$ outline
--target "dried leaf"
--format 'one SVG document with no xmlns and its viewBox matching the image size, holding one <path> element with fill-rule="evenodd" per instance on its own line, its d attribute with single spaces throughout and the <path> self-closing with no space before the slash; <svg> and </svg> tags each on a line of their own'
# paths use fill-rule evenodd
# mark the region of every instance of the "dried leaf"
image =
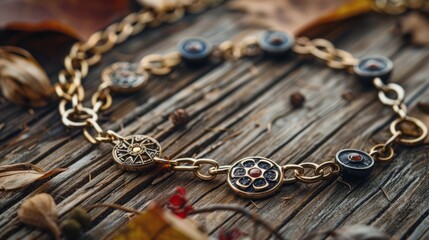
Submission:
<svg viewBox="0 0 429 240">
<path fill-rule="evenodd" d="M 103 0 L 98 0 L 86 1 L 83 5 L 81 1 L 69 0 L 46 0 L 38 1 L 16 0 L 14 1 L 2 1 L 0 4 L 0 26 L 4 26 L 8 29 L 27 31 L 54 31 L 61 32 L 74 37 L 84 39 L 88 38 L 92 33 L 105 27 L 118 18 L 126 14 L 129 10 L 129 2 L 126 0 L 112 0 L 107 3 Z"/>
<path fill-rule="evenodd" d="M 231 9 L 245 12 L 248 14 L 243 18 L 243 22 L 247 24 L 291 32 L 297 35 L 300 35 L 322 24 L 341 20 L 367 12 L 371 10 L 370 0 L 340 0 L 336 1 L 324 0 L 319 1 L 309 0 L 233 0 L 228 5 Z"/>
<path fill-rule="evenodd" d="M 186 190 L 182 187 L 177 187 L 174 193 L 170 198 L 167 207 L 171 212 L 180 218 L 186 218 L 189 212 L 193 210 L 193 208 L 186 196 Z"/>
<path fill-rule="evenodd" d="M 9 47 L 0 47 L 0 89 L 4 97 L 8 100 L 16 104 L 22 105 L 39 106 L 43 106 L 47 104 L 53 92 L 53 88 L 50 83 L 47 74 L 29 52 L 21 48 L 8 46 Z"/>
<path fill-rule="evenodd" d="M 33 196 L 23 202 L 18 210 L 18 217 L 20 221 L 26 224 L 40 228 L 49 230 L 54 235 L 55 239 L 60 239 L 61 232 L 57 223 L 58 221 L 58 216 L 57 207 L 51 195 L 45 193 L 41 193 Z"/>
<path fill-rule="evenodd" d="M 385 233 L 378 229 L 377 228 L 365 225 L 358 225 L 360 224 L 356 225 L 345 226 L 336 230 L 332 231 L 333 232 L 329 235 L 333 236 L 333 240 L 388 240 L 389 238 Z"/>
<path fill-rule="evenodd" d="M 412 44 L 419 45 L 429 45 L 429 18 L 428 16 L 418 12 L 412 12 L 406 16 L 399 22 L 397 31 L 398 30 L 405 38 L 409 39 Z"/>
<path fill-rule="evenodd" d="M 68 169 L 65 168 L 56 168 L 49 171 L 46 171 L 32 164 L 26 163 L 22 164 L 17 164 L 0 166 L 0 190 L 11 190 L 21 188 L 26 186 L 38 180 L 44 179 L 50 177 Z"/>
<path fill-rule="evenodd" d="M 113 239 L 118 240 L 148 240 L 152 239 L 165 240 L 169 240 L 173 239 L 178 240 L 201 240 L 208 239 L 208 236 L 200 231 L 190 220 L 180 218 L 166 211 L 157 204 L 150 204 L 148 209 L 128 222 L 125 227 L 114 233 Z"/>
</svg>

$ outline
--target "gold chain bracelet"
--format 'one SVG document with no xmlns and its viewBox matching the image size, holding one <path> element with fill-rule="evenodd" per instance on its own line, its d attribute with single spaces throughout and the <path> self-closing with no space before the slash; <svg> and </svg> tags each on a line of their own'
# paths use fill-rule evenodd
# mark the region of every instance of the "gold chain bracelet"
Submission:
<svg viewBox="0 0 429 240">
<path fill-rule="evenodd" d="M 183 15 L 183 9 L 192 8 L 192 4 L 187 6 L 180 6 L 172 11 L 160 13 L 147 10 L 130 14 L 119 23 L 115 23 L 103 31 L 95 33 L 84 43 L 75 43 L 65 61 L 65 69 L 59 73 L 59 82 L 56 86 L 56 92 L 61 99 L 59 108 L 64 126 L 83 128 L 84 137 L 93 144 L 104 142 L 115 144 L 112 151 L 114 161 L 126 171 L 141 171 L 156 166 L 165 166 L 174 171 L 191 171 L 199 179 L 208 181 L 220 174 L 227 174 L 227 182 L 234 192 L 243 197 L 250 198 L 263 198 L 277 192 L 283 184 L 296 182 L 313 183 L 340 175 L 347 178 L 363 177 L 370 174 L 376 161 L 387 162 L 393 159 L 396 145 L 414 145 L 421 144 L 429 133 L 423 122 L 407 115 L 407 108 L 404 103 L 405 93 L 400 85 L 387 82 L 394 65 L 387 57 L 375 56 L 358 59 L 348 52 L 337 48 L 330 42 L 324 39 L 309 39 L 302 37 L 296 39 L 288 34 L 276 31 L 265 31 L 260 37 L 250 36 L 237 42 L 226 41 L 215 47 L 202 38 L 190 38 L 179 43 L 178 50 L 164 55 L 154 54 L 143 57 L 139 63 L 131 63 L 123 62 L 115 63 L 102 71 L 102 82 L 91 99 L 92 108 L 84 107 L 82 103 L 84 99 L 84 89 L 81 81 L 88 73 L 89 66 L 99 62 L 103 53 L 109 50 L 116 44 L 141 31 L 147 25 L 176 21 Z M 353 73 L 365 84 L 374 86 L 378 91 L 379 100 L 384 104 L 391 107 L 398 117 L 390 125 L 391 136 L 386 142 L 373 146 L 369 152 L 353 149 L 343 149 L 336 154 L 335 161 L 329 161 L 319 164 L 308 162 L 280 166 L 275 161 L 259 156 L 253 156 L 238 160 L 230 165 L 220 166 L 217 160 L 201 158 L 179 158 L 171 160 L 162 157 L 162 148 L 156 139 L 145 135 L 122 136 L 111 130 L 104 131 L 97 122 L 99 112 L 106 110 L 112 105 L 111 92 L 131 92 L 143 88 L 151 75 L 167 75 L 183 62 L 187 64 L 198 66 L 206 63 L 213 58 L 224 60 L 236 60 L 240 58 L 258 56 L 263 54 L 283 58 L 293 54 L 310 56 L 322 61 L 329 67 L 335 69 L 343 69 Z M 210 4 L 200 4 L 204 1 L 193 1 L 199 4 L 197 9 L 202 10 Z M 413 132 L 406 128 L 405 124 L 412 126 Z"/>
</svg>

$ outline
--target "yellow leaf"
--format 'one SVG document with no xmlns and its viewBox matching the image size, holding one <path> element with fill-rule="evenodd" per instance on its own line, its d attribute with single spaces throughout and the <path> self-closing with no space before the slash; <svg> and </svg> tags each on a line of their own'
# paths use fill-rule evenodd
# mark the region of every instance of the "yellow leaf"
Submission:
<svg viewBox="0 0 429 240">
<path fill-rule="evenodd" d="M 150 204 L 146 211 L 130 220 L 125 227 L 114 233 L 113 240 L 149 240 L 153 239 L 162 240 L 201 240 L 208 239 L 208 236 L 200 231 L 190 220 L 178 218 L 178 217 L 165 210 L 156 204 Z"/>
</svg>

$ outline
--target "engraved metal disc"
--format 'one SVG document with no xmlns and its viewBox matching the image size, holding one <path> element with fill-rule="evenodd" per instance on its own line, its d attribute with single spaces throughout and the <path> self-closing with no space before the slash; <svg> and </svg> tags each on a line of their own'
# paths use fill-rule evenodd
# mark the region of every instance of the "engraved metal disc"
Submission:
<svg viewBox="0 0 429 240">
<path fill-rule="evenodd" d="M 154 165 L 154 158 L 160 156 L 162 151 L 160 145 L 155 139 L 148 136 L 142 135 L 132 135 L 120 139 L 112 151 L 113 157 L 116 163 L 126 170 L 131 171 L 137 171 L 145 169 Z"/>
<path fill-rule="evenodd" d="M 140 89 L 144 87 L 148 81 L 149 74 L 140 67 L 137 63 L 121 62 L 117 62 L 105 68 L 102 73 L 102 77 L 103 81 L 108 82 L 111 87 L 113 91 L 125 93 L 126 92 L 132 92 Z"/>
<path fill-rule="evenodd" d="M 235 192 L 242 197 L 256 199 L 267 197 L 278 191 L 282 185 L 284 177 L 281 167 L 273 161 L 266 158 L 254 156 L 255 157 L 249 157 L 239 160 L 233 164 L 228 174 L 228 183 L 234 192 Z"/>
</svg>

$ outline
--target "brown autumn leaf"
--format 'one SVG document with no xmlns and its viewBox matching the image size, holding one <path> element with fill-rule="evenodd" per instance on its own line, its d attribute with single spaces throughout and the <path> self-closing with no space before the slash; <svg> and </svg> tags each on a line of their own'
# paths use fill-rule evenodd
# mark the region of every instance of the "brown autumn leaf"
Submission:
<svg viewBox="0 0 429 240">
<path fill-rule="evenodd" d="M 44 193 L 40 193 L 42 194 L 37 194 L 24 201 L 21 205 L 18 210 L 18 217 L 20 221 L 26 224 L 51 231 L 55 238 L 56 239 L 60 239 L 61 232 L 58 225 L 58 213 L 57 206 L 50 194 Z"/>
<path fill-rule="evenodd" d="M 12 1 L 0 1 L 0 26 L 9 29 L 28 31 L 43 31 L 48 30 L 62 32 L 80 39 L 86 39 L 94 32 L 99 30 L 105 27 L 113 21 L 129 12 L 129 2 L 126 0 L 112 0 L 107 2 L 104 0 L 78 1 L 74 0 L 42 0 L 38 1 L 20 0 Z"/>
<path fill-rule="evenodd" d="M 52 176 L 67 170 L 66 168 L 57 168 L 47 171 L 40 168 L 35 165 L 28 163 L 23 163 L 19 164 L 6 165 L 0 166 L 0 191 L 3 190 L 3 191 L 16 189 L 24 187 L 38 180 L 45 179 Z"/>
<path fill-rule="evenodd" d="M 39 64 L 32 56 L 30 53 L 18 47 L 7 46 L 5 47 L 0 47 L 0 90 L 6 99 L 18 105 L 41 106 L 45 106 L 48 102 L 53 92 L 53 88 L 49 81 L 47 74 Z"/>
<path fill-rule="evenodd" d="M 397 30 L 404 38 L 409 39 L 411 44 L 418 45 L 429 45 L 429 17 L 421 13 L 415 11 L 402 18 L 398 25 Z"/>
<path fill-rule="evenodd" d="M 242 22 L 249 25 L 280 30 L 293 33 L 297 36 L 308 32 L 312 29 L 320 25 L 348 18 L 367 12 L 371 10 L 370 0 L 338 0 L 336 1 L 326 0 L 241 0 L 233 0 L 227 4 L 230 9 L 242 11 L 248 14 L 242 20 Z"/>
</svg>

